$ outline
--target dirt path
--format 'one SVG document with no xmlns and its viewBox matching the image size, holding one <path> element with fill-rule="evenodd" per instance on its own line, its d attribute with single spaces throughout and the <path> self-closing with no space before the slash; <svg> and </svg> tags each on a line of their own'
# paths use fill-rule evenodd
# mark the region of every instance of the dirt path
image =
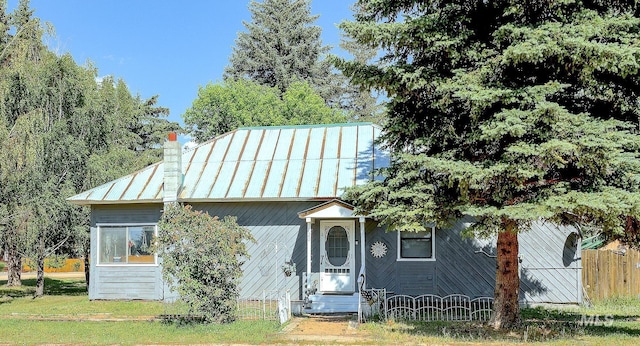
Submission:
<svg viewBox="0 0 640 346">
<path fill-rule="evenodd" d="M 368 333 L 358 329 L 358 324 L 355 318 L 348 316 L 311 316 L 307 317 L 294 317 L 290 323 L 284 328 L 283 333 L 287 339 L 295 343 L 302 342 L 317 342 L 329 344 L 359 343 L 366 342 L 369 336 Z"/>
</svg>

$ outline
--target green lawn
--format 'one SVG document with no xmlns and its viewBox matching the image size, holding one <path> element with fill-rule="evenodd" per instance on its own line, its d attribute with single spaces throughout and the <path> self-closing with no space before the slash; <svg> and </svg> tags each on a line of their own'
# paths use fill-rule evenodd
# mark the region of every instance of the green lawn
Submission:
<svg viewBox="0 0 640 346">
<path fill-rule="evenodd" d="M 47 278 L 44 298 L 32 299 L 34 280 L 23 280 L 25 286 L 17 289 L 4 286 L 6 282 L 0 281 L 0 344 L 41 344 L 46 343 L 69 344 L 174 344 L 238 343 L 251 344 L 291 343 L 282 332 L 279 323 L 272 321 L 239 321 L 226 325 L 177 324 L 161 322 L 157 317 L 179 311 L 174 305 L 159 302 L 137 301 L 88 301 L 83 282 L 78 279 L 56 279 Z M 542 342 L 546 344 L 562 345 L 587 344 L 592 345 L 615 344 L 636 345 L 640 339 L 640 299 L 614 299 L 596 303 L 593 308 L 577 308 L 557 309 L 527 308 L 522 311 L 524 325 L 519 331 L 497 332 L 483 324 L 467 322 L 411 322 L 389 321 L 373 322 L 360 325 L 355 333 L 361 338 L 356 344 L 453 344 L 462 343 L 501 344 L 520 344 L 524 342 Z M 322 340 L 310 342 L 322 344 Z M 355 343 L 351 340 L 343 343 Z"/>
<path fill-rule="evenodd" d="M 159 321 L 156 317 L 169 313 L 175 313 L 176 308 L 170 304 L 150 301 L 89 301 L 83 281 L 76 279 L 56 279 L 46 278 L 45 287 L 45 297 L 32 299 L 35 283 L 34 279 L 23 280 L 23 288 L 6 288 L 6 281 L 0 281 L 0 344 L 41 344 L 46 343 L 117 344 L 213 343 L 232 342 L 253 344 L 268 343 L 276 338 L 280 329 L 279 323 L 272 321 L 240 321 L 226 325 L 173 324 Z"/>
<path fill-rule="evenodd" d="M 523 326 L 519 331 L 496 331 L 485 325 L 475 322 L 393 322 L 387 321 L 367 324 L 363 326 L 375 339 L 391 342 L 420 344 L 469 342 L 476 343 L 515 344 L 525 342 L 542 342 L 546 344 L 563 345 L 585 344 L 592 345 L 636 345 L 640 343 L 640 299 L 621 298 L 598 302 L 592 307 L 568 307 L 560 309 L 538 308 L 522 308 Z"/>
<path fill-rule="evenodd" d="M 0 344 L 42 344 L 46 343 L 63 344 L 181 344 L 203 344 L 228 342 L 253 344 L 268 343 L 274 339 L 279 329 L 279 325 L 274 322 L 238 322 L 228 325 L 191 325 L 183 326 L 167 324 L 157 322 L 129 321 L 125 322 L 63 321 L 46 321 L 11 319 L 1 319 L 0 324 Z"/>
</svg>

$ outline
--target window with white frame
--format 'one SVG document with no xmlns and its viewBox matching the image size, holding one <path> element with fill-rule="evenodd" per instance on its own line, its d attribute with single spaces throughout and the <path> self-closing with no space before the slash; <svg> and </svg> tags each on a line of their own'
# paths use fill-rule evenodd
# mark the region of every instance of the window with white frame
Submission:
<svg viewBox="0 0 640 346">
<path fill-rule="evenodd" d="M 153 265 L 157 264 L 156 255 L 151 252 L 150 248 L 157 231 L 156 225 L 152 224 L 137 224 L 133 225 L 98 225 L 97 229 L 98 247 L 98 264 L 121 265 Z"/>
<path fill-rule="evenodd" d="M 416 232 L 409 232 L 411 231 L 404 232 L 398 231 L 398 255 L 397 259 L 400 261 L 431 261 L 435 260 L 435 243 L 434 239 L 435 231 L 435 227 L 429 227 L 426 231 Z"/>
</svg>

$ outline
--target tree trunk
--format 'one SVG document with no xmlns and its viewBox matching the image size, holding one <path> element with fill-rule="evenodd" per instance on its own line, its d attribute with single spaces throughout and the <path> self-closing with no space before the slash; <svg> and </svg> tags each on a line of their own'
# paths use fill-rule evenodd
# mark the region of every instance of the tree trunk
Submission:
<svg viewBox="0 0 640 346">
<path fill-rule="evenodd" d="M 14 287 L 21 286 L 22 259 L 15 244 L 9 243 L 7 247 L 7 276 L 8 274 L 7 286 Z"/>
<path fill-rule="evenodd" d="M 39 242 L 37 256 L 37 267 L 36 286 L 35 297 L 42 297 L 44 294 L 44 270 L 45 254 L 44 237 L 41 236 Z"/>
<path fill-rule="evenodd" d="M 40 255 L 37 261 L 37 267 L 36 286 L 35 297 L 42 297 L 44 294 L 44 257 L 40 258 Z"/>
<path fill-rule="evenodd" d="M 493 315 L 491 323 L 495 329 L 508 329 L 516 327 L 520 324 L 519 295 L 519 286 L 520 282 L 519 273 L 519 268 L 517 228 L 516 222 L 512 220 L 503 220 L 502 224 L 503 228 L 498 234 L 497 247 L 497 255 L 496 262 L 497 266 L 496 275 L 496 282 L 494 294 L 494 299 Z"/>
</svg>

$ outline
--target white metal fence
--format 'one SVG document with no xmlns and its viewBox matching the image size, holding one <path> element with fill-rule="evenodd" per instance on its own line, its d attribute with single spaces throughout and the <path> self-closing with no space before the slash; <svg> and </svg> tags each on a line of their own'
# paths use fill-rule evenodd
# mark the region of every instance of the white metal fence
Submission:
<svg viewBox="0 0 640 346">
<path fill-rule="evenodd" d="M 291 301 L 290 292 L 267 291 L 263 291 L 262 297 L 243 299 L 239 299 L 237 302 L 237 309 L 238 319 L 245 320 L 275 320 L 284 323 L 290 319 L 291 315 Z"/>
<path fill-rule="evenodd" d="M 385 298 L 382 308 L 383 313 L 381 317 L 390 320 L 444 321 L 485 321 L 491 318 L 494 298 L 488 297 L 481 297 L 472 299 L 468 296 L 459 294 L 449 295 L 444 297 L 428 294 L 415 297 L 404 295 L 395 295 Z"/>
</svg>

